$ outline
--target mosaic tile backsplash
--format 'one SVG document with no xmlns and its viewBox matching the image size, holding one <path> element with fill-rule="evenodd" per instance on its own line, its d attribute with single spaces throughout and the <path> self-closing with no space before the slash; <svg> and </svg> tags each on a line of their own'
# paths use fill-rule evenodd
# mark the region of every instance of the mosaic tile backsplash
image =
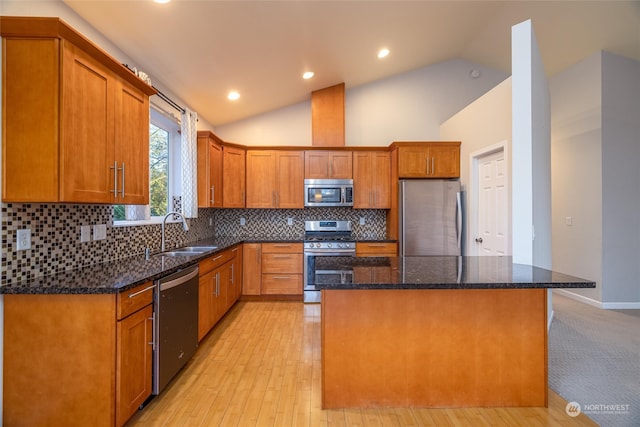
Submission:
<svg viewBox="0 0 640 427">
<path fill-rule="evenodd" d="M 160 225 L 122 226 L 113 227 L 113 207 L 106 205 L 28 204 L 2 204 L 2 232 L 1 285 L 12 283 L 142 254 L 148 246 L 152 252 L 159 252 L 161 244 Z M 343 219 L 352 221 L 353 235 L 358 238 L 385 238 L 386 210 L 356 210 L 345 208 L 282 209 L 198 209 L 198 219 L 190 219 L 190 229 L 186 234 L 178 223 L 167 224 L 166 233 L 167 247 L 183 246 L 189 243 L 216 236 L 266 236 L 301 237 L 304 233 L 304 220 Z M 106 240 L 80 242 L 80 229 L 82 225 L 107 224 Z M 31 229 L 31 249 L 16 252 L 16 231 L 25 228 Z M 365 225 L 359 225 L 360 218 L 364 218 Z M 292 226 L 287 224 L 288 217 L 292 219 Z M 244 225 L 239 224 L 244 218 Z"/>
</svg>

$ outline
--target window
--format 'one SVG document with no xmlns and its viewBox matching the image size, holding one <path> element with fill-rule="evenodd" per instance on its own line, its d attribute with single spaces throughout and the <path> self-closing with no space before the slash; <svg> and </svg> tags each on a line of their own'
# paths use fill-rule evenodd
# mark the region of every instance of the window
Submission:
<svg viewBox="0 0 640 427">
<path fill-rule="evenodd" d="M 147 219 L 159 221 L 168 212 L 174 210 L 173 197 L 181 194 L 180 183 L 180 143 L 179 124 L 176 119 L 151 107 L 149 133 L 149 181 L 150 189 L 149 206 L 132 206 L 118 205 L 114 206 L 114 221 L 131 221 Z M 147 209 L 150 213 L 150 219 L 146 213 Z"/>
</svg>

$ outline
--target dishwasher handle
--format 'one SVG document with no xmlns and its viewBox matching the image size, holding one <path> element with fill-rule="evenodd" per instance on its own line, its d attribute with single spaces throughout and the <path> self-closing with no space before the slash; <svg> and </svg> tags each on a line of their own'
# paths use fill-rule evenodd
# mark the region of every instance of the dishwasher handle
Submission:
<svg viewBox="0 0 640 427">
<path fill-rule="evenodd" d="M 199 271 L 198 267 L 196 266 L 190 270 L 183 270 L 173 274 L 165 278 L 159 280 L 158 285 L 160 291 L 166 290 L 183 284 L 187 282 L 198 275 Z"/>
</svg>

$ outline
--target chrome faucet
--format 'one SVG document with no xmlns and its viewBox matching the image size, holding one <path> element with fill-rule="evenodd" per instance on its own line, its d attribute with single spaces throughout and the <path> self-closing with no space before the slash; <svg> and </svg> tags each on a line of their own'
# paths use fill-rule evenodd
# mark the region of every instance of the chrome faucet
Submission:
<svg viewBox="0 0 640 427">
<path fill-rule="evenodd" d="M 189 229 L 189 227 L 186 221 L 186 219 L 181 213 L 177 212 L 168 212 L 164 217 L 162 221 L 161 232 L 162 232 L 161 243 L 161 251 L 164 252 L 165 250 L 165 225 L 167 218 L 171 215 L 177 215 L 181 218 L 182 222 L 183 229 L 186 233 Z"/>
</svg>

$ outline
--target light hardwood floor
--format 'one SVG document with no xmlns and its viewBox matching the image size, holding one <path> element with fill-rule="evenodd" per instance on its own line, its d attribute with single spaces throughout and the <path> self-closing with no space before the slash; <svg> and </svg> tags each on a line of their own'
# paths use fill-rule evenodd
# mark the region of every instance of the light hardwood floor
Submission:
<svg viewBox="0 0 640 427">
<path fill-rule="evenodd" d="M 566 401 L 549 389 L 549 408 L 430 409 L 406 408 L 321 410 L 320 305 L 303 305 L 298 302 L 239 302 L 204 339 L 194 357 L 160 396 L 155 398 L 129 421 L 127 427 L 172 426 L 373 426 L 598 426 L 582 414 L 575 418 L 569 417 L 565 411 Z"/>
</svg>

